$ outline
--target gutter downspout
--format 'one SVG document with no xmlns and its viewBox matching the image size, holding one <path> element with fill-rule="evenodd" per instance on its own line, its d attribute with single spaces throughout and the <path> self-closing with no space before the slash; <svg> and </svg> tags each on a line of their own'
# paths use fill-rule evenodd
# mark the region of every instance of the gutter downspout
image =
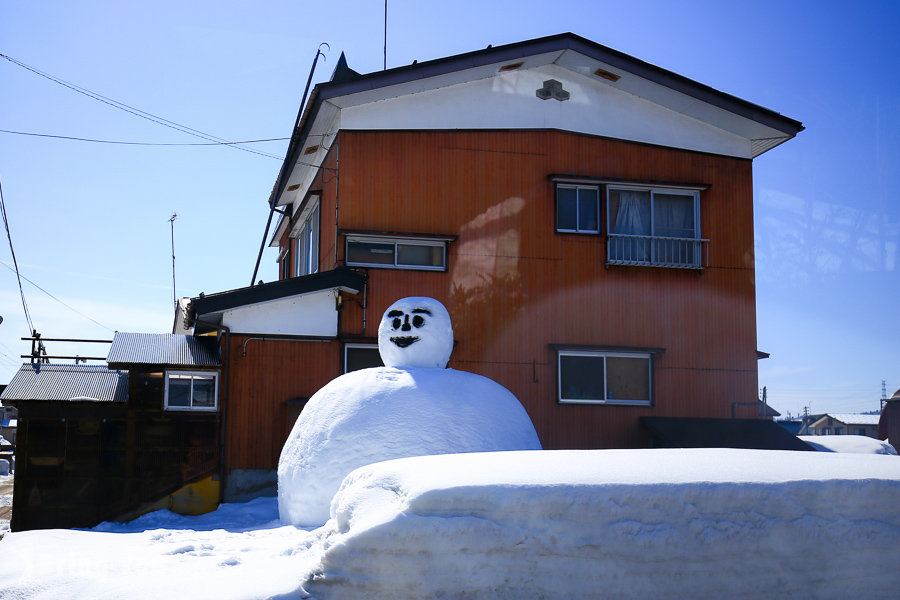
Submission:
<svg viewBox="0 0 900 600">
<path fill-rule="evenodd" d="M 187 317 L 185 322 L 191 325 L 201 324 L 221 332 L 224 340 L 224 349 L 222 363 L 222 390 L 220 395 L 221 401 L 220 465 L 219 471 L 220 483 L 219 504 L 223 502 L 226 479 L 226 455 L 227 447 L 226 443 L 227 433 L 227 404 L 229 377 L 230 337 L 231 332 L 229 327 L 208 322 L 195 317 Z"/>
<path fill-rule="evenodd" d="M 324 41 L 318 48 L 312 64 L 305 90 L 299 108 L 290 144 L 285 157 L 285 161 L 279 173 L 269 201 L 270 210 L 259 253 L 250 283 L 251 288 L 255 283 L 270 228 L 277 201 L 287 182 L 287 173 L 289 166 L 296 161 L 299 150 L 298 140 L 294 137 L 297 133 L 300 126 L 311 82 L 319 56 L 325 56 L 321 51 L 321 46 L 324 45 L 331 49 Z"/>
</svg>

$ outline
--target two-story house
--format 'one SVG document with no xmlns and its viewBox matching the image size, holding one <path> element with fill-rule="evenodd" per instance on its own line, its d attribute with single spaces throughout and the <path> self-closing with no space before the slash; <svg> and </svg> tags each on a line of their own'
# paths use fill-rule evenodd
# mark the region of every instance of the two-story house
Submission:
<svg viewBox="0 0 900 600">
<path fill-rule="evenodd" d="M 799 122 L 577 36 L 563 34 L 362 75 L 350 69 L 342 55 L 330 81 L 316 85 L 301 113 L 269 202 L 279 219 L 269 243 L 278 249 L 280 281 L 193 299 L 184 316 L 205 321 L 195 332 L 226 326 L 228 339 L 226 470 L 252 479 L 252 473 L 274 469 L 283 439 L 307 398 L 326 382 L 346 370 L 379 364 L 375 333 L 383 310 L 401 296 L 431 296 L 446 304 L 453 319 L 456 342 L 449 367 L 485 375 L 508 387 L 526 407 L 545 448 L 648 447 L 653 436 L 641 418 L 758 418 L 752 160 L 803 130 Z"/>
</svg>

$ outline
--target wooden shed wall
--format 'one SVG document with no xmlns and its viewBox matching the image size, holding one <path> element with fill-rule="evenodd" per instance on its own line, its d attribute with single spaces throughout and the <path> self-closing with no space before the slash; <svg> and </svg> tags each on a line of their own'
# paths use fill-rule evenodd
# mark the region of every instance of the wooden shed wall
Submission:
<svg viewBox="0 0 900 600">
<path fill-rule="evenodd" d="M 341 352 L 339 343 L 288 339 L 275 339 L 246 335 L 230 335 L 229 340 L 229 368 L 227 374 L 225 463 L 227 472 L 237 469 L 274 469 L 290 428 L 301 405 L 285 403 L 298 399 L 308 399 L 322 386 L 339 375 Z"/>
</svg>

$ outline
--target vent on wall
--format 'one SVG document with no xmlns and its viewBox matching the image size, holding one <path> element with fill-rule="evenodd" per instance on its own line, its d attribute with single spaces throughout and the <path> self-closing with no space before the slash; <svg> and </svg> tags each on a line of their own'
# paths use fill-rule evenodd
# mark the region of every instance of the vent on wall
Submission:
<svg viewBox="0 0 900 600">
<path fill-rule="evenodd" d="M 611 72 L 605 70 L 599 67 L 593 74 L 613 82 L 615 82 L 619 80 L 621 76 Z"/>
<path fill-rule="evenodd" d="M 318 151 L 320 146 L 318 145 L 312 145 L 314 146 L 307 147 L 304 151 L 304 155 L 309 155 L 314 153 Z"/>
<path fill-rule="evenodd" d="M 505 72 L 515 70 L 523 66 L 524 62 L 517 62 L 519 63 L 515 63 L 502 66 L 499 70 L 499 72 Z"/>
</svg>

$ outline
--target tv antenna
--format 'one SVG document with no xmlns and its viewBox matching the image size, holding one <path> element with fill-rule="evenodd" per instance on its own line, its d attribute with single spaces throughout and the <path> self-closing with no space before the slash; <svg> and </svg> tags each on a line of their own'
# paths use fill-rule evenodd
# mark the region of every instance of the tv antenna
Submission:
<svg viewBox="0 0 900 600">
<path fill-rule="evenodd" d="M 175 271 L 175 260 L 174 237 L 174 222 L 178 215 L 174 212 L 168 221 L 170 222 L 171 234 L 172 261 L 173 281 L 173 307 L 177 308 L 176 286 Z"/>
</svg>

